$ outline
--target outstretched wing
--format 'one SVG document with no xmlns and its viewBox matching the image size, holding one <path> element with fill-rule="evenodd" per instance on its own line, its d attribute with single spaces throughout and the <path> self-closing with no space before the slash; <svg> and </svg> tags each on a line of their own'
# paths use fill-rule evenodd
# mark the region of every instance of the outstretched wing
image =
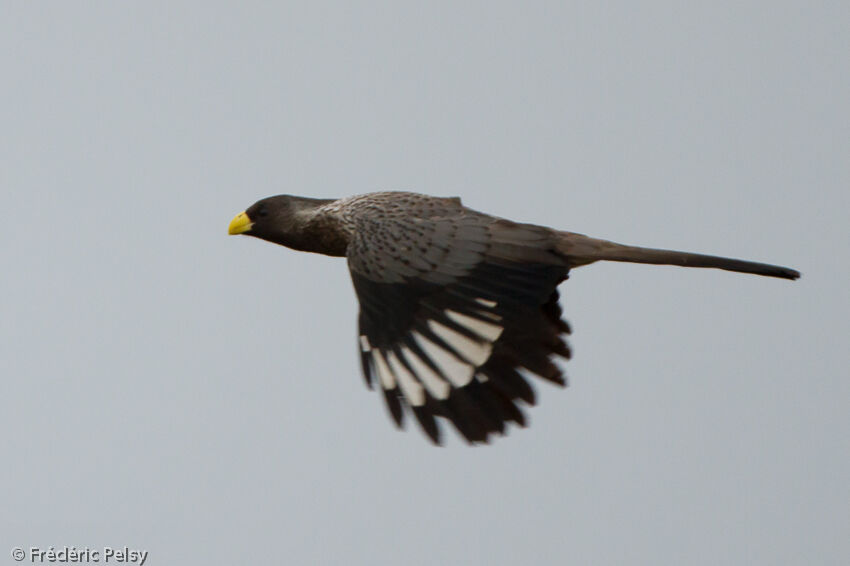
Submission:
<svg viewBox="0 0 850 566">
<path fill-rule="evenodd" d="M 437 444 L 441 435 L 435 417 L 446 417 L 469 442 L 486 442 L 490 433 L 503 433 L 506 422 L 526 423 L 517 401 L 535 404 L 534 391 L 519 370 L 523 368 L 555 384 L 566 384 L 561 371 L 552 361 L 553 354 L 569 358 L 570 352 L 561 335 L 570 331 L 561 316 L 556 287 L 567 277 L 568 268 L 551 244 L 553 234 L 548 229 L 504 221 L 459 208 L 456 214 L 428 218 L 367 216 L 362 219 L 348 248 L 349 267 L 360 304 L 359 339 L 364 374 L 370 387 L 377 380 L 384 392 L 388 408 L 398 426 L 402 424 L 405 405 L 410 408 L 427 435 Z"/>
</svg>

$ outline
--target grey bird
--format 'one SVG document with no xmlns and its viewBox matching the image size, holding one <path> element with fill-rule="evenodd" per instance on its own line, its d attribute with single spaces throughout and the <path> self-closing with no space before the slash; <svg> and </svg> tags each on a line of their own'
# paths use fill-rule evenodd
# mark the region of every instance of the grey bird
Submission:
<svg viewBox="0 0 850 566">
<path fill-rule="evenodd" d="M 339 199 L 315 199 L 286 195 L 261 199 L 231 221 L 228 234 L 246 234 L 297 250 L 347 258 L 350 273 L 359 302 L 359 348 L 366 385 L 380 384 L 392 419 L 401 428 L 405 412 L 411 412 L 431 440 L 438 445 L 442 437 L 436 418 L 446 418 L 469 443 L 486 443 L 492 434 L 504 434 L 508 421 L 525 427 L 526 420 L 520 404 L 535 405 L 535 394 L 526 376 L 531 375 L 562 386 L 566 384 L 561 368 L 552 360 L 570 357 L 570 349 L 563 338 L 571 329 L 562 317 L 557 286 L 567 278 L 570 270 L 602 260 L 718 269 L 795 280 L 801 273 L 786 267 L 693 253 L 630 246 L 541 226 L 519 223 L 478 212 L 462 205 L 460 198 L 442 198 L 407 192 L 379 192 Z"/>
</svg>

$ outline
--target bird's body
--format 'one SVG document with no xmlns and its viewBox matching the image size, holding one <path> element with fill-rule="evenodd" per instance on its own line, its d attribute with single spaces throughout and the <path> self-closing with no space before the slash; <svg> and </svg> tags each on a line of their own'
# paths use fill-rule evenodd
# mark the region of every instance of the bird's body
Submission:
<svg viewBox="0 0 850 566">
<path fill-rule="evenodd" d="M 602 260 L 709 267 L 796 280 L 800 273 L 788 268 L 713 256 L 627 246 L 541 226 L 513 222 L 464 207 L 459 198 L 442 198 L 406 192 L 380 192 L 334 200 L 305 198 L 283 195 L 261 200 L 232 220 L 229 232 L 251 235 L 298 250 L 347 257 L 352 280 L 360 302 L 360 346 L 363 369 L 368 385 L 379 381 L 394 420 L 400 425 L 407 405 L 432 440 L 439 443 L 439 430 L 434 417 L 446 417 L 469 442 L 486 442 L 491 433 L 503 433 L 506 422 L 526 423 L 517 401 L 534 404 L 535 398 L 524 372 L 563 386 L 565 379 L 553 356 L 568 358 L 571 352 L 562 337 L 570 328 L 561 318 L 557 287 L 573 268 Z"/>
</svg>

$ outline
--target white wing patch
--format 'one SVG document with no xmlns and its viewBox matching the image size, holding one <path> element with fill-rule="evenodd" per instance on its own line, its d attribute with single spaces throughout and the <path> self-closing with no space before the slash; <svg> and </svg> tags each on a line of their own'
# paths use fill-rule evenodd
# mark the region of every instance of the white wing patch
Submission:
<svg viewBox="0 0 850 566">
<path fill-rule="evenodd" d="M 396 386 L 395 378 L 392 371 L 387 364 L 380 350 L 376 349 L 371 351 L 371 355 L 383 388 L 386 390 L 393 390 Z"/>
<path fill-rule="evenodd" d="M 501 334 L 503 330 L 501 326 L 480 320 L 458 312 L 446 309 L 445 312 L 449 319 L 466 328 L 475 334 L 490 342 L 494 342 Z"/>
<path fill-rule="evenodd" d="M 442 374 L 456 387 L 462 387 L 468 384 L 472 379 L 475 368 L 471 365 L 458 359 L 451 353 L 435 344 L 414 330 L 411 335 L 420 347 L 436 366 L 440 369 Z"/>
<path fill-rule="evenodd" d="M 428 392 L 436 399 L 441 400 L 448 398 L 451 388 L 450 384 L 440 377 L 432 368 L 422 361 L 420 357 L 406 347 L 401 347 L 402 354 L 409 364 L 414 373 L 422 382 Z"/>
<path fill-rule="evenodd" d="M 495 301 L 490 300 L 482 298 L 476 298 L 475 301 L 481 305 L 487 308 L 491 308 L 495 307 L 498 303 Z"/>
<path fill-rule="evenodd" d="M 410 334 L 421 350 L 417 352 L 401 344 L 398 352 L 374 347 L 366 335 L 359 335 L 359 344 L 361 351 L 368 355 L 384 389 L 392 390 L 398 387 L 409 404 L 414 407 L 423 406 L 427 400 L 426 394 L 439 401 L 448 399 L 453 387 L 462 388 L 475 379 L 482 383 L 488 380 L 483 374 L 476 374 L 476 370 L 488 360 L 492 352 L 493 344 L 502 334 L 501 318 L 497 313 L 475 310 L 476 317 L 449 309 L 444 311 L 446 317 L 476 338 L 472 338 L 435 320 L 427 320 L 427 328 L 450 347 L 443 347 L 414 330 Z M 475 300 L 484 307 L 493 308 L 497 302 L 482 299 Z"/>
<path fill-rule="evenodd" d="M 435 334 L 454 347 L 463 357 L 467 361 L 476 366 L 482 365 L 489 357 L 492 350 L 492 344 L 477 342 L 433 320 L 429 320 L 427 324 L 430 330 Z"/>
<path fill-rule="evenodd" d="M 397 378 L 402 392 L 409 403 L 413 406 L 422 406 L 425 402 L 425 392 L 422 386 L 403 364 L 398 361 L 394 352 L 389 352 L 386 357 L 390 367 Z"/>
</svg>

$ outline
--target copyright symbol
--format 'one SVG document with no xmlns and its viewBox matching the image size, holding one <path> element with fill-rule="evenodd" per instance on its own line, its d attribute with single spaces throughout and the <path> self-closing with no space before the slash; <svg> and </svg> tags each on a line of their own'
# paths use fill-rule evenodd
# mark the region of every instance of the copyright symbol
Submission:
<svg viewBox="0 0 850 566">
<path fill-rule="evenodd" d="M 16 547 L 11 550 L 11 554 L 14 560 L 19 562 L 23 561 L 26 557 L 26 553 L 21 547 Z"/>
</svg>

